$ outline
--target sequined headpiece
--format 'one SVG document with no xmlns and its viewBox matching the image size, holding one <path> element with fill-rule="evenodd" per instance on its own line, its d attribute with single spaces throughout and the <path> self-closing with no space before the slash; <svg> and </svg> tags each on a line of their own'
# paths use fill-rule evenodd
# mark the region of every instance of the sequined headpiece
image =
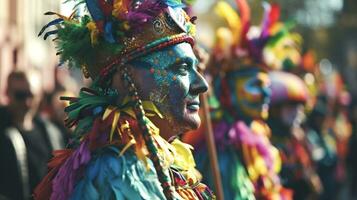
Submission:
<svg viewBox="0 0 357 200">
<path fill-rule="evenodd" d="M 183 42 L 194 43 L 193 37 L 195 33 L 194 18 L 190 18 L 181 7 L 185 7 L 180 0 L 77 0 L 79 5 L 84 3 L 90 15 L 78 16 L 76 10 L 71 16 L 67 17 L 61 15 L 53 12 L 46 13 L 46 15 L 57 15 L 59 18 L 52 21 L 41 30 L 40 35 L 48 28 L 56 24 L 57 30 L 45 32 L 45 40 L 49 35 L 56 34 L 57 36 L 54 40 L 56 41 L 61 63 L 67 62 L 71 65 L 82 69 L 85 76 L 94 79 L 98 77 L 102 78 L 109 74 L 114 65 L 119 64 L 123 64 L 134 58 L 155 50 L 163 48 L 167 46 Z"/>
</svg>

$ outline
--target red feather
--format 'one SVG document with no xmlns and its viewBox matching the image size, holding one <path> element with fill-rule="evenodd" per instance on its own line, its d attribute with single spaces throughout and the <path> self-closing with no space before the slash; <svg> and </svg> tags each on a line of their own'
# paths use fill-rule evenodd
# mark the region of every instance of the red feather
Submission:
<svg viewBox="0 0 357 200">
<path fill-rule="evenodd" d="M 35 188 L 33 196 L 35 200 L 49 200 L 52 192 L 52 181 L 57 173 L 59 169 L 60 166 L 57 167 L 51 170 L 50 171 L 42 180 L 39 185 Z"/>
<path fill-rule="evenodd" d="M 250 8 L 246 0 L 236 0 L 236 4 L 237 4 L 240 15 L 242 26 L 241 45 L 243 46 L 247 45 L 248 40 L 247 38 L 247 34 L 249 30 L 250 26 L 251 13 Z"/>
<path fill-rule="evenodd" d="M 277 3 L 273 3 L 271 6 L 271 9 L 269 14 L 269 18 L 270 26 L 269 28 L 279 20 L 280 16 L 280 7 Z"/>
<path fill-rule="evenodd" d="M 63 150 L 57 150 L 53 152 L 54 157 L 51 160 L 48 164 L 48 166 L 50 170 L 49 172 L 36 187 L 33 195 L 35 200 L 49 200 L 52 192 L 52 182 L 58 171 L 61 166 L 64 162 L 73 152 L 73 150 L 69 149 L 65 149 Z"/>
</svg>

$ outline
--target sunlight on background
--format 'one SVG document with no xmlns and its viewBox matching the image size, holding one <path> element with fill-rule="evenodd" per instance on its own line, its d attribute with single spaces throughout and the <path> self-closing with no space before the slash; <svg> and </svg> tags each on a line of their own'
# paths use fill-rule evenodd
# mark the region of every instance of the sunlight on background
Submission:
<svg viewBox="0 0 357 200">
<path fill-rule="evenodd" d="M 297 11 L 296 16 L 297 21 L 302 24 L 313 27 L 320 26 L 330 26 L 334 24 L 335 22 L 336 13 L 341 11 L 343 7 L 343 0 L 311 0 L 309 1 L 305 1 L 305 8 L 307 9 Z"/>
</svg>

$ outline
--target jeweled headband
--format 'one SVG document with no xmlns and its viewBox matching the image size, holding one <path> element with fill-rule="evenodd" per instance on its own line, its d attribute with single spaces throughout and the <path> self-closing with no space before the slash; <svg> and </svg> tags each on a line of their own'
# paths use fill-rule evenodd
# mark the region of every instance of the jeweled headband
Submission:
<svg viewBox="0 0 357 200">
<path fill-rule="evenodd" d="M 153 51 L 161 49 L 165 47 L 183 42 L 194 43 L 195 26 L 193 22 L 195 18 L 190 18 L 181 7 L 185 7 L 180 0 L 77 0 L 78 5 L 84 4 L 91 15 L 78 16 L 75 10 L 71 16 L 67 17 L 53 12 L 46 13 L 46 15 L 56 15 L 59 17 L 44 26 L 39 35 L 41 35 L 48 28 L 55 25 L 58 29 L 46 32 L 44 36 L 45 40 L 48 36 L 55 34 L 58 36 L 55 39 L 61 63 L 69 62 L 70 66 L 81 68 L 85 76 L 93 79 L 106 77 L 116 64 L 124 64 L 132 59 Z"/>
</svg>

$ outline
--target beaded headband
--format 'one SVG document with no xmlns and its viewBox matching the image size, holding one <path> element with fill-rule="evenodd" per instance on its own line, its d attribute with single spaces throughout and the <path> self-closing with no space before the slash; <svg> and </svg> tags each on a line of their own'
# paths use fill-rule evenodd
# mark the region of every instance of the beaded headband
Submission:
<svg viewBox="0 0 357 200">
<path fill-rule="evenodd" d="M 70 66 L 81 68 L 85 77 L 95 79 L 99 74 L 101 79 L 110 72 L 112 67 L 117 64 L 123 64 L 134 58 L 165 47 L 183 42 L 194 44 L 195 26 L 193 23 L 196 18 L 190 18 L 182 8 L 184 6 L 180 0 L 173 1 L 169 0 L 77 0 L 81 3 L 85 4 L 90 16 L 86 15 L 80 17 L 74 12 L 69 18 L 53 12 L 46 13 L 46 15 L 57 15 L 59 18 L 52 21 L 42 28 L 40 35 L 48 28 L 55 25 L 57 30 L 45 32 L 44 39 L 51 35 L 56 34 L 57 38 L 53 39 L 57 42 L 58 55 L 60 55 L 60 63 L 69 62 Z"/>
</svg>

